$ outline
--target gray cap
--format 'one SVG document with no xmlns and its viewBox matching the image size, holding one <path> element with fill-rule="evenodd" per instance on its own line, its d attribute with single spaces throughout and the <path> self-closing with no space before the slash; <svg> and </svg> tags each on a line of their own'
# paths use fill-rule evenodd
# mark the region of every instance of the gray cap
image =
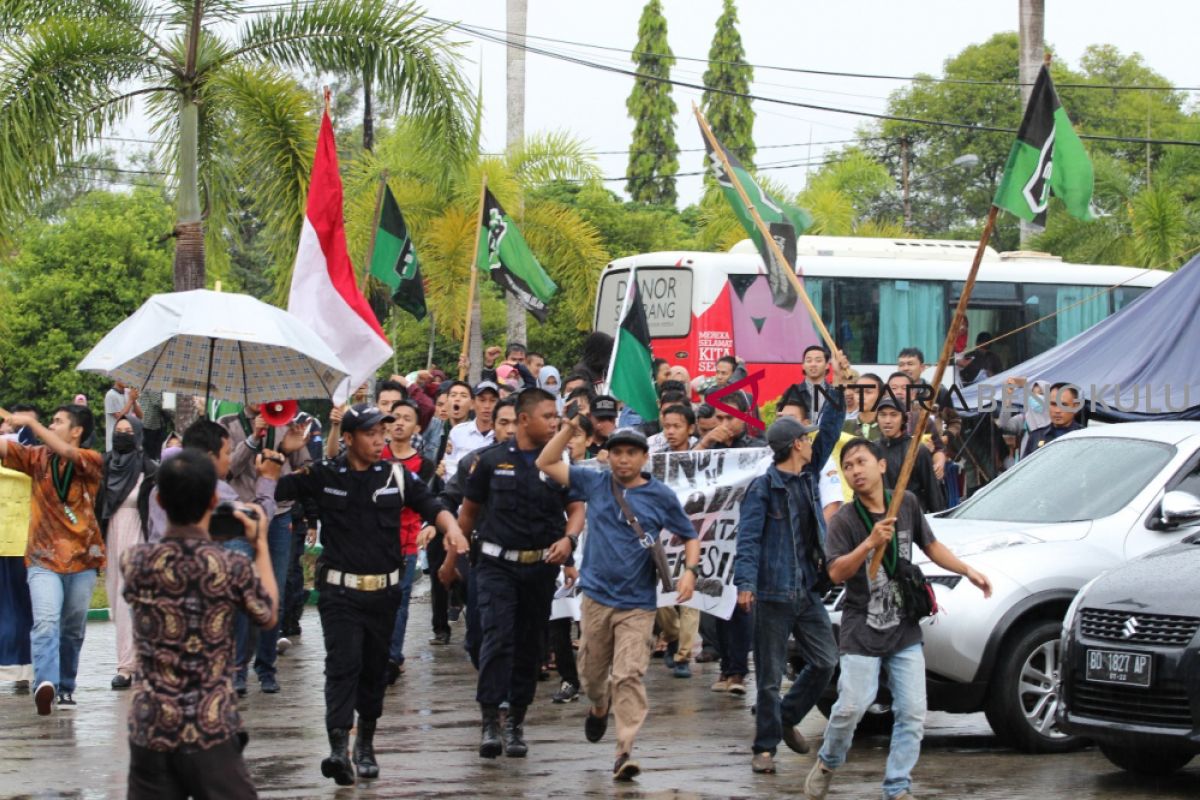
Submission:
<svg viewBox="0 0 1200 800">
<path fill-rule="evenodd" d="M 610 450 L 617 445 L 632 445 L 648 452 L 649 448 L 647 437 L 639 431 L 633 428 L 626 427 L 617 430 L 609 436 L 605 444 L 605 448 Z"/>
<path fill-rule="evenodd" d="M 796 439 L 819 430 L 819 426 L 811 425 L 806 425 L 791 417 L 779 417 L 769 427 L 766 434 L 767 442 L 771 449 L 776 451 L 790 448 Z"/>
</svg>

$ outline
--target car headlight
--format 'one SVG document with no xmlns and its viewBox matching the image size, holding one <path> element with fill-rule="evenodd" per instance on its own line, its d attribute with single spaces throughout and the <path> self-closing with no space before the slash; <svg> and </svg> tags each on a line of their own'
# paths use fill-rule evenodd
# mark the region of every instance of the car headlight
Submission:
<svg viewBox="0 0 1200 800">
<path fill-rule="evenodd" d="M 954 589 L 964 577 L 960 575 L 954 574 L 952 575 L 930 575 L 926 577 L 930 584 L 935 584 L 944 586 L 948 589 Z"/>
<path fill-rule="evenodd" d="M 1085 594 L 1101 576 L 1097 575 L 1086 583 L 1081 588 L 1075 595 L 1064 616 L 1062 628 L 1062 642 L 1064 646 L 1067 642 L 1073 626 L 1074 619 L 1078 611 Z"/>
<path fill-rule="evenodd" d="M 1042 543 L 1044 541 L 1027 533 L 1004 533 L 969 542 L 959 548 L 954 549 L 954 553 L 960 558 L 967 558 L 996 550 L 1022 545 Z"/>
</svg>

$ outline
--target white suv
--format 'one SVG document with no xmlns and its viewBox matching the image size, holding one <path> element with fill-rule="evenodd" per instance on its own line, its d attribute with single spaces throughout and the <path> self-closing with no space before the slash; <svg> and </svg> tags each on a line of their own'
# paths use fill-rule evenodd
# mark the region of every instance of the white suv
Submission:
<svg viewBox="0 0 1200 800">
<path fill-rule="evenodd" d="M 1077 591 L 1102 572 L 1150 550 L 1175 542 L 1197 528 L 1163 523 L 1160 506 L 1165 492 L 1178 489 L 1200 496 L 1200 422 L 1144 422 L 1094 427 L 1067 435 L 1040 450 L 954 509 L 928 517 L 934 534 L 956 554 L 990 577 L 994 591 L 989 600 L 962 577 L 944 572 L 917 551 L 917 561 L 934 587 L 941 613 L 923 623 L 929 709 L 962 713 L 984 711 L 994 731 L 1005 743 L 1027 752 L 1061 752 L 1081 743 L 1055 725 L 1062 619 Z M 890 725 L 889 699 L 883 692 L 864 722 L 864 731 Z M 826 598 L 835 626 L 840 618 L 841 588 L 837 587 Z M 836 680 L 819 705 L 828 714 L 836 688 Z"/>
</svg>

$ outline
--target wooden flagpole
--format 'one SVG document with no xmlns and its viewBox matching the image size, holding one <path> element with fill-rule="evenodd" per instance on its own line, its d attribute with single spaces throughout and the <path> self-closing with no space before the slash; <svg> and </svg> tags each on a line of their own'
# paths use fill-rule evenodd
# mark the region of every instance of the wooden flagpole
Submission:
<svg viewBox="0 0 1200 800">
<path fill-rule="evenodd" d="M 472 327 L 472 311 L 477 288 L 478 276 L 478 266 L 477 262 L 479 246 L 483 232 L 483 213 L 487 187 L 487 176 L 485 172 L 481 179 L 481 184 L 477 233 L 470 261 L 470 280 L 463 341 L 460 357 L 459 380 L 465 379 L 467 370 L 466 361 Z"/>
<path fill-rule="evenodd" d="M 841 353 L 795 272 L 794 265 L 788 262 L 780 247 L 741 184 L 728 159 L 723 148 L 715 137 L 698 107 L 692 102 L 693 111 L 700 126 L 713 151 L 719 157 L 734 188 L 755 222 L 764 240 L 779 263 L 786 267 L 785 271 L 810 315 L 832 357 L 838 361 Z"/>
<path fill-rule="evenodd" d="M 982 259 L 993 232 L 999 209 L 994 204 L 990 209 L 968 276 L 964 285 L 943 345 L 931 384 L 935 389 L 941 386 L 944 374 L 953 353 L 955 341 L 965 315 Z M 930 401 L 922 402 L 917 424 L 895 486 L 891 503 L 886 512 L 885 518 L 897 517 L 912 473 L 919 448 L 923 446 L 921 439 L 926 429 L 930 408 Z M 867 573 L 872 580 L 878 574 L 886 548 L 882 547 L 876 549 Z"/>
</svg>

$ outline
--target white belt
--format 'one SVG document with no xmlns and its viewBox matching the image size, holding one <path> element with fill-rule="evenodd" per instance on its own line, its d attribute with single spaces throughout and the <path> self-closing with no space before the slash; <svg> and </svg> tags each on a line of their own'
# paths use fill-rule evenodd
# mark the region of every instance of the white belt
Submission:
<svg viewBox="0 0 1200 800">
<path fill-rule="evenodd" d="M 372 575 L 358 575 L 346 573 L 333 569 L 327 569 L 325 573 L 325 583 L 362 591 L 377 591 L 400 583 L 400 573 L 398 569 L 388 574 Z"/>
<path fill-rule="evenodd" d="M 480 543 L 480 551 L 486 555 L 504 560 L 526 564 L 543 562 L 547 550 L 506 550 L 494 543 L 484 541 Z"/>
</svg>

